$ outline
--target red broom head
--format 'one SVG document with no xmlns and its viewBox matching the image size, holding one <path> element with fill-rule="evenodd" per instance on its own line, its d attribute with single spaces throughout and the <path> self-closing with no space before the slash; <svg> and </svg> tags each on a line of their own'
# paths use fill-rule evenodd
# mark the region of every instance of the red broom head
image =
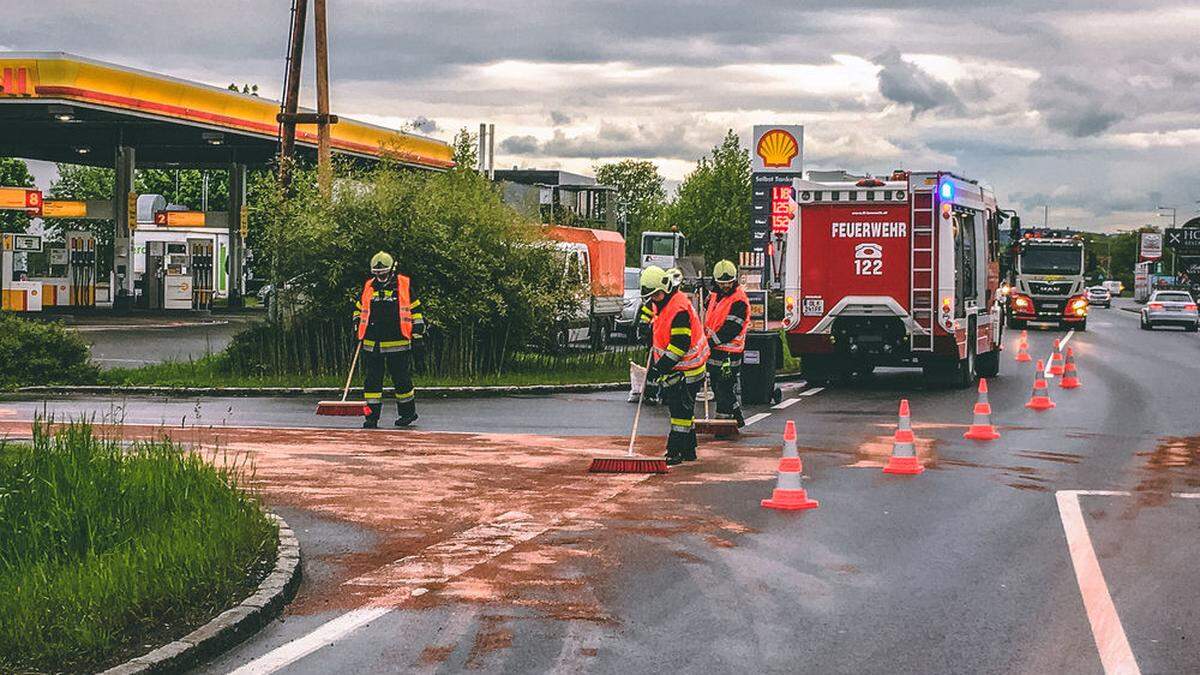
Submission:
<svg viewBox="0 0 1200 675">
<path fill-rule="evenodd" d="M 612 457 L 614 458 L 594 458 L 589 468 L 589 472 L 596 473 L 667 473 L 669 469 L 664 458 L 647 458 L 641 457 L 627 458 Z"/>
</svg>

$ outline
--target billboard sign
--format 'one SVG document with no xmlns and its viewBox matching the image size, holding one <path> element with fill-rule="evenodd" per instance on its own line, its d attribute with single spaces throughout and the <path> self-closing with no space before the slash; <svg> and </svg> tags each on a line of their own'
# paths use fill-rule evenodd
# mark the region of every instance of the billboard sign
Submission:
<svg viewBox="0 0 1200 675">
<path fill-rule="evenodd" d="M 1147 232 L 1142 232 L 1140 239 L 1140 247 L 1139 252 L 1140 260 L 1147 261 L 1157 260 L 1162 257 L 1163 237 L 1161 233 Z"/>
<path fill-rule="evenodd" d="M 1164 231 L 1165 245 L 1180 255 L 1200 255 L 1200 228 L 1185 228 L 1169 228 Z"/>
<path fill-rule="evenodd" d="M 789 173 L 799 176 L 802 171 L 803 149 L 803 125 L 754 125 L 753 130 L 752 161 L 752 173 Z"/>
</svg>

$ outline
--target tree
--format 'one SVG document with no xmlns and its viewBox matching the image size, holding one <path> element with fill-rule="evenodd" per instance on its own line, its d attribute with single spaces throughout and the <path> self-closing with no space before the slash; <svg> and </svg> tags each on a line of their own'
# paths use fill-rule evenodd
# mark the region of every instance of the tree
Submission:
<svg viewBox="0 0 1200 675">
<path fill-rule="evenodd" d="M 29 172 L 26 164 L 23 160 L 14 158 L 0 158 L 0 186 L 30 188 L 34 187 L 33 177 Z M 25 232 L 30 222 L 30 217 L 23 211 L 7 211 L 0 211 L 0 232 Z"/>
<path fill-rule="evenodd" d="M 709 265 L 721 259 L 737 260 L 738 252 L 749 249 L 752 189 L 749 152 L 741 146 L 738 135 L 731 128 L 721 143 L 713 148 L 709 156 L 700 159 L 695 170 L 688 174 L 680 186 L 676 200 L 667 208 L 664 220 L 667 224 L 677 226 L 689 239 L 689 252 L 702 254 Z"/>
<path fill-rule="evenodd" d="M 599 183 L 617 188 L 615 205 L 617 220 L 623 224 L 623 230 L 627 242 L 626 249 L 628 263 L 635 263 L 638 257 L 638 242 L 643 231 L 652 229 L 660 223 L 666 203 L 664 179 L 652 161 L 627 159 L 618 162 L 596 165 L 594 169 Z"/>
<path fill-rule="evenodd" d="M 452 142 L 453 152 L 452 158 L 456 165 L 455 170 L 475 170 L 478 164 L 478 134 L 472 134 L 466 127 L 462 127 L 456 134 Z"/>
</svg>

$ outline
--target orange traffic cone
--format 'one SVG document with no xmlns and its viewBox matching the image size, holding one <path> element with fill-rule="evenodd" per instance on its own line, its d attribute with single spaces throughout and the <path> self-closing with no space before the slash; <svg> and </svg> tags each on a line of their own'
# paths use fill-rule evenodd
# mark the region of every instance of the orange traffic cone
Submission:
<svg viewBox="0 0 1200 675">
<path fill-rule="evenodd" d="M 1035 380 L 1031 399 L 1026 403 L 1026 407 L 1035 410 L 1046 410 L 1056 406 L 1050 399 L 1047 390 L 1047 384 L 1044 378 L 1044 362 L 1039 359 L 1035 373 Z"/>
<path fill-rule="evenodd" d="M 771 498 L 761 500 L 761 507 L 782 510 L 802 510 L 819 508 L 819 502 L 809 498 L 802 484 L 802 463 L 797 451 L 795 423 L 789 420 L 785 428 L 783 453 L 778 466 L 777 483 Z"/>
<path fill-rule="evenodd" d="M 1081 383 L 1079 381 L 1076 367 L 1073 355 L 1073 349 L 1068 347 L 1067 352 L 1064 374 L 1059 383 L 1061 388 L 1066 389 L 1071 389 L 1079 387 Z"/>
<path fill-rule="evenodd" d="M 914 445 L 914 436 L 911 429 L 911 423 L 908 399 L 904 399 L 900 401 L 898 425 L 893 438 L 893 452 L 883 470 L 884 473 L 907 475 L 918 475 L 925 470 L 916 457 Z"/>
<path fill-rule="evenodd" d="M 990 421 L 991 408 L 988 399 L 988 392 L 986 379 L 980 378 L 978 393 L 978 400 L 974 407 L 974 419 L 972 424 L 964 435 L 964 439 L 980 440 L 984 441 L 998 439 L 1000 435 Z"/>
<path fill-rule="evenodd" d="M 1051 357 L 1050 364 L 1050 374 L 1054 376 L 1061 376 L 1064 372 L 1064 366 L 1060 343 L 1059 340 L 1055 340 L 1054 345 L 1054 350 Z"/>
<path fill-rule="evenodd" d="M 1028 352 L 1027 331 L 1023 330 L 1019 341 L 1018 352 L 1015 358 L 1016 362 L 1029 362 L 1032 360 Z"/>
</svg>

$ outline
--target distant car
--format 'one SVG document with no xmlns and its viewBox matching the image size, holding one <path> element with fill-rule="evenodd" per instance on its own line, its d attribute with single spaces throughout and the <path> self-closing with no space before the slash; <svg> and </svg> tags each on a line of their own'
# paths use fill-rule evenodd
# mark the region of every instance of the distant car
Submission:
<svg viewBox="0 0 1200 675">
<path fill-rule="evenodd" d="M 625 267 L 624 272 L 624 294 L 621 314 L 617 318 L 615 322 L 615 329 L 629 341 L 635 341 L 638 327 L 638 314 L 641 306 L 640 287 L 640 269 L 636 267 Z"/>
<path fill-rule="evenodd" d="M 1112 298 L 1112 294 L 1109 289 L 1103 286 L 1094 286 L 1087 289 L 1086 294 L 1089 306 L 1096 307 L 1102 307 L 1107 308 L 1111 307 Z"/>
<path fill-rule="evenodd" d="M 1108 289 L 1114 297 L 1118 297 L 1123 293 L 1124 289 L 1123 281 L 1115 280 L 1109 280 L 1103 282 L 1101 285 Z"/>
<path fill-rule="evenodd" d="M 1200 314 L 1197 310 L 1197 304 L 1191 295 L 1185 291 L 1176 291 L 1164 290 L 1154 292 L 1145 306 L 1141 310 L 1141 329 L 1146 330 L 1163 325 L 1174 325 L 1183 327 L 1187 332 L 1196 332 L 1200 326 Z"/>
</svg>

